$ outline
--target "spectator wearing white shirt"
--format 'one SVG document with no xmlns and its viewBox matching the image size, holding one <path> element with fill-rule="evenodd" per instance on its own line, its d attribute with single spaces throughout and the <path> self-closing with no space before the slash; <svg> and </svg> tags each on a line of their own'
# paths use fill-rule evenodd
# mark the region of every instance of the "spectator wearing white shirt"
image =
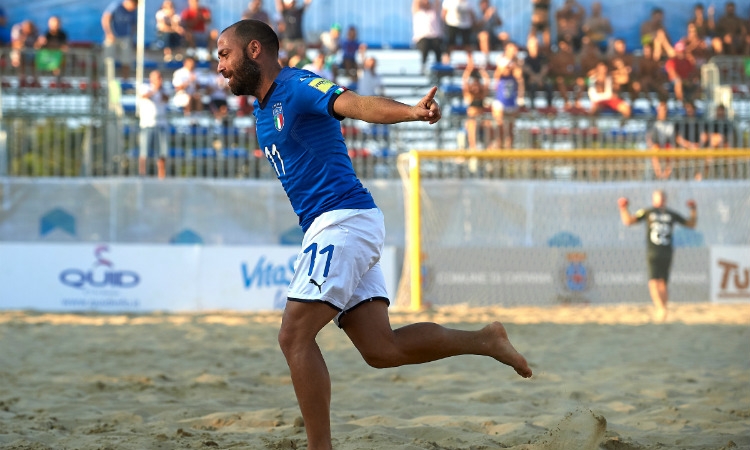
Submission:
<svg viewBox="0 0 750 450">
<path fill-rule="evenodd" d="M 195 60 L 190 57 L 186 57 L 181 68 L 176 70 L 173 74 L 172 83 L 175 90 L 174 99 L 174 104 L 183 109 L 184 115 L 189 115 L 194 111 L 198 111 L 202 110 L 202 95 L 199 88 L 198 77 L 195 66 Z"/>
<path fill-rule="evenodd" d="M 605 62 L 599 62 L 596 66 L 589 78 L 588 96 L 591 103 L 591 114 L 596 114 L 602 110 L 602 108 L 607 107 L 621 114 L 626 118 L 629 118 L 631 114 L 631 108 L 629 104 L 618 96 L 613 90 L 613 82 L 607 66 Z"/>
<path fill-rule="evenodd" d="M 451 52 L 456 49 L 462 49 L 466 51 L 467 55 L 467 60 L 472 61 L 472 51 L 475 44 L 474 34 L 474 26 L 477 21 L 473 7 L 469 0 L 444 0 L 442 7 L 442 17 L 446 26 L 448 51 Z"/>
<path fill-rule="evenodd" d="M 443 34 L 441 16 L 441 0 L 413 0 L 412 9 L 413 40 L 421 54 L 422 74 L 426 74 L 426 63 L 430 52 L 433 52 L 435 56 L 435 63 L 440 63 L 442 59 L 443 49 Z"/>
<path fill-rule="evenodd" d="M 158 154 L 157 165 L 157 173 L 159 180 L 166 177 L 165 161 L 168 153 L 167 132 L 168 127 L 167 114 L 167 104 L 169 100 L 169 96 L 164 87 L 162 74 L 158 70 L 154 70 L 149 73 L 149 82 L 139 86 L 138 103 L 140 123 L 139 148 L 139 172 L 141 176 L 146 175 L 149 153 L 153 150 Z"/>
</svg>

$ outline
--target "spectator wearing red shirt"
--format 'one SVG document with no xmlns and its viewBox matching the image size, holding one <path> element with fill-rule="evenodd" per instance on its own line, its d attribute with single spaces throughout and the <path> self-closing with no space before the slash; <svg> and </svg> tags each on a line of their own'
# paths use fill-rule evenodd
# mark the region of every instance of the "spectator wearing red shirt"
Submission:
<svg viewBox="0 0 750 450">
<path fill-rule="evenodd" d="M 665 63 L 665 71 L 667 72 L 668 78 L 674 89 L 675 98 L 680 101 L 685 101 L 686 97 L 690 97 L 694 94 L 698 87 L 698 72 L 693 58 L 685 52 L 685 43 L 679 40 L 674 47 L 675 55 Z"/>
<path fill-rule="evenodd" d="M 200 5 L 199 0 L 188 0 L 188 6 L 180 13 L 181 24 L 184 30 L 184 37 L 188 47 L 193 48 L 199 47 L 212 49 L 212 44 L 209 35 L 210 31 L 209 27 L 212 18 L 210 9 Z"/>
</svg>

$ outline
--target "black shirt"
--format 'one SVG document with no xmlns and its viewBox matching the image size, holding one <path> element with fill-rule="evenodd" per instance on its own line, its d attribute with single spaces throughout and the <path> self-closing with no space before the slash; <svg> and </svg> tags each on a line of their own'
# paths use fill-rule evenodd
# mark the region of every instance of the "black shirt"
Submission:
<svg viewBox="0 0 750 450">
<path fill-rule="evenodd" d="M 666 208 L 648 208 L 637 211 L 635 215 L 637 222 L 647 220 L 647 238 L 648 248 L 647 250 L 649 254 L 671 254 L 673 247 L 673 230 L 675 222 L 684 225 L 686 224 L 686 219 L 677 213 Z"/>
</svg>

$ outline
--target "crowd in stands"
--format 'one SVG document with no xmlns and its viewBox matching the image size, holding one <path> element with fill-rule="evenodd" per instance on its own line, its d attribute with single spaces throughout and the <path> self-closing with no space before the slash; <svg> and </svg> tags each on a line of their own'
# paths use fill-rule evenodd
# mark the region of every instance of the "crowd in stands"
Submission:
<svg viewBox="0 0 750 450">
<path fill-rule="evenodd" d="M 716 55 L 750 55 L 750 9 L 745 5 L 740 12 L 734 2 L 727 2 L 721 12 L 701 4 L 684 4 L 694 11 L 681 36 L 670 36 L 664 25 L 669 18 L 663 10 L 656 7 L 640 27 L 641 47 L 629 49 L 605 13 L 601 2 L 592 2 L 589 10 L 575 0 L 566 0 L 556 9 L 550 0 L 530 0 L 531 20 L 528 36 L 510 36 L 492 0 L 411 0 L 413 43 L 419 54 L 423 76 L 448 67 L 462 72 L 462 94 L 469 148 L 477 148 L 477 128 L 489 121 L 507 134 L 498 136 L 494 144 L 502 148 L 512 146 L 512 134 L 505 125 L 508 118 L 527 110 L 553 111 L 553 98 L 561 99 L 563 110 L 575 114 L 599 114 L 606 111 L 628 118 L 633 114 L 633 102 L 640 97 L 655 100 L 659 120 L 666 120 L 666 100 L 674 99 L 688 111 L 694 110 L 693 102 L 700 96 L 700 66 Z M 215 44 L 218 33 L 210 9 L 198 0 L 164 0 L 156 14 L 156 40 L 153 44 L 162 60 L 176 69 L 169 79 L 166 73 L 149 73 L 147 86 L 138 87 L 138 96 L 154 114 L 163 114 L 165 105 L 176 107 L 186 115 L 207 113 L 222 121 L 228 114 L 226 85 L 213 69 Z M 377 61 L 359 38 L 357 24 L 333 24 L 313 42 L 306 41 L 303 26 L 306 11 L 315 0 L 273 0 L 273 6 L 262 0 L 250 0 L 241 18 L 263 20 L 278 32 L 281 42 L 280 63 L 304 68 L 353 88 L 364 94 L 384 94 L 383 83 L 376 71 Z M 11 46 L 11 63 L 23 83 L 33 83 L 39 70 L 59 76 L 64 67 L 68 42 L 61 17 L 51 16 L 43 32 L 30 19 L 8 25 L 5 11 L 0 7 L 0 43 Z M 120 78 L 129 81 L 133 64 L 138 0 L 113 0 L 101 15 L 104 55 L 117 63 Z M 241 98 L 238 115 L 251 113 L 252 99 Z M 717 138 L 698 136 L 698 146 L 717 144 Z M 465 54 L 465 64 L 453 64 L 455 52 Z M 147 119 L 142 126 L 153 128 L 162 118 Z"/>
<path fill-rule="evenodd" d="M 435 60 L 449 65 L 454 51 L 466 51 L 467 62 L 463 78 L 463 105 L 466 109 L 466 127 L 468 148 L 476 148 L 477 120 L 487 121 L 485 113 L 491 113 L 497 135 L 491 145 L 496 148 L 511 147 L 512 123 L 504 122 L 506 117 L 534 109 L 554 113 L 553 94 L 558 94 L 564 111 L 580 115 L 597 115 L 607 112 L 626 118 L 632 117 L 634 100 L 642 98 L 663 106 L 672 99 L 686 111 L 694 111 L 694 102 L 702 96 L 700 67 L 716 55 L 750 56 L 750 7 L 741 17 L 734 2 L 727 2 L 723 11 L 715 11 L 713 6 L 706 9 L 700 3 L 691 5 L 694 15 L 684 26 L 684 35 L 670 36 L 665 27 L 665 11 L 656 7 L 640 27 L 641 44 L 640 48 L 629 48 L 604 14 L 601 2 L 593 2 L 589 11 L 575 0 L 565 0 L 560 8 L 553 11 L 550 0 L 531 0 L 532 12 L 529 36 L 510 36 L 502 30 L 502 19 L 487 1 L 482 1 L 476 13 L 470 0 L 414 0 L 414 25 L 416 46 L 421 50 L 424 68 L 430 52 L 435 52 Z M 698 146 L 716 145 L 719 141 L 703 137 Z M 475 63 L 473 55 L 477 49 L 482 59 Z M 483 103 L 477 97 L 477 92 L 486 92 Z M 491 50 L 499 53 L 494 61 L 489 57 Z M 441 18 L 445 26 L 438 25 Z"/>
</svg>

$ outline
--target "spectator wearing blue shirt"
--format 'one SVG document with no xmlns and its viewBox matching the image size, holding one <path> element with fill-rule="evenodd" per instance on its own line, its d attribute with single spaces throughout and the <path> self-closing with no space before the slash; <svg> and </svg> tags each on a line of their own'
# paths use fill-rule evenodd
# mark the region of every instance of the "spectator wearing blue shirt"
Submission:
<svg viewBox="0 0 750 450">
<path fill-rule="evenodd" d="M 105 36 L 104 46 L 105 52 L 105 58 L 111 59 L 115 62 L 119 62 L 121 66 L 121 75 L 123 79 L 129 78 L 131 67 L 134 61 L 134 42 L 137 26 L 137 0 L 115 0 L 106 8 L 102 16 L 101 21 Z"/>
<path fill-rule="evenodd" d="M 7 46 L 10 42 L 10 30 L 7 25 L 8 21 L 7 15 L 5 9 L 0 5 L 0 46 Z"/>
</svg>

